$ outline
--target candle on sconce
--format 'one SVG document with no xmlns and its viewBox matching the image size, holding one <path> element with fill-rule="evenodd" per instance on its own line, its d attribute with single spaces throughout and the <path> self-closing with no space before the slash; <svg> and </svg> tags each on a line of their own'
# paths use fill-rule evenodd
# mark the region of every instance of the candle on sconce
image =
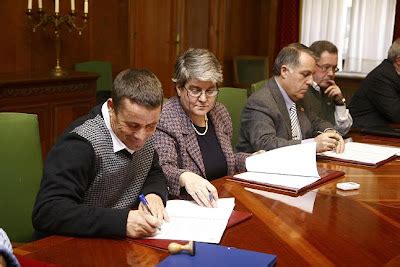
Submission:
<svg viewBox="0 0 400 267">
<path fill-rule="evenodd" d="M 42 9 L 42 0 L 38 0 L 38 8 L 41 9 Z"/>
<path fill-rule="evenodd" d="M 84 3 L 84 13 L 87 14 L 88 14 L 88 0 L 85 0 Z"/>
<path fill-rule="evenodd" d="M 74 12 L 75 10 L 75 0 L 71 0 L 71 11 Z"/>
<path fill-rule="evenodd" d="M 28 0 L 28 8 L 27 6 L 28 10 L 30 10 L 32 9 L 32 0 Z"/>
<path fill-rule="evenodd" d="M 59 0 L 55 0 L 55 13 L 59 13 Z"/>
</svg>

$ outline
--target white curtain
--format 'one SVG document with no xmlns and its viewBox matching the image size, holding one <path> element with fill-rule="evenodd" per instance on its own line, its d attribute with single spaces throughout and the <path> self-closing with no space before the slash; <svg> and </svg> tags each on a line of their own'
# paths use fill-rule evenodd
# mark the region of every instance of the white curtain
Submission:
<svg viewBox="0 0 400 267">
<path fill-rule="evenodd" d="M 303 0 L 302 3 L 301 26 L 300 42 L 308 46 L 312 44 L 314 41 L 323 40 L 327 40 L 335 44 L 339 50 L 338 57 L 338 65 L 339 69 L 342 69 L 342 55 L 341 51 L 343 51 L 344 45 L 346 22 L 346 11 L 345 0 Z"/>
<path fill-rule="evenodd" d="M 395 14 L 396 0 L 352 0 L 351 18 L 350 25 L 350 32 L 347 57 L 346 57 L 344 69 L 346 71 L 351 71 L 368 73 L 384 59 L 387 57 L 387 52 L 392 42 Z"/>
</svg>

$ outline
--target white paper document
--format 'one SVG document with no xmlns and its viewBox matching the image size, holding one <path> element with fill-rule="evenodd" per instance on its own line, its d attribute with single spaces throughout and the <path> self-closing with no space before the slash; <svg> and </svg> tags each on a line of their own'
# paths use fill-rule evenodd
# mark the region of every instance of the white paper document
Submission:
<svg viewBox="0 0 400 267">
<path fill-rule="evenodd" d="M 338 154 L 332 151 L 328 151 L 320 154 L 322 155 L 333 158 L 349 161 L 353 161 L 371 165 L 374 165 L 391 157 L 399 153 L 400 148 L 377 145 L 374 145 L 362 143 L 354 142 L 350 142 L 345 144 L 345 148 L 344 153 Z"/>
<path fill-rule="evenodd" d="M 147 238 L 154 239 L 189 240 L 211 243 L 219 243 L 224 232 L 231 214 L 235 205 L 234 198 L 222 198 L 218 200 L 218 208 L 209 208 L 200 206 L 193 201 L 181 200 L 171 200 L 167 201 L 166 209 L 170 218 L 170 222 L 164 222 L 161 227 L 161 230 L 153 236 Z"/>
<path fill-rule="evenodd" d="M 298 190 L 315 182 L 320 179 L 317 168 L 316 159 L 316 144 L 314 142 L 310 143 L 282 147 L 246 158 L 246 166 L 247 172 L 235 175 L 235 177 L 245 181 L 252 182 L 289 189 Z"/>
</svg>

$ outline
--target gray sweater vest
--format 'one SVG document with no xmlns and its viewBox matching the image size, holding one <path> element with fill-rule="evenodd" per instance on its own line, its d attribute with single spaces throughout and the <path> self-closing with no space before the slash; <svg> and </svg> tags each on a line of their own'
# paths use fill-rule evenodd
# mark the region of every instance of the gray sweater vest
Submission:
<svg viewBox="0 0 400 267">
<path fill-rule="evenodd" d="M 134 152 L 132 156 L 126 151 L 120 151 L 114 154 L 111 136 L 106 126 L 103 118 L 99 114 L 95 117 L 88 120 L 76 128 L 72 131 L 84 138 L 90 143 L 94 150 L 95 156 L 95 177 L 90 177 L 90 183 L 84 197 L 84 203 L 90 206 L 109 208 L 131 208 L 137 200 L 152 164 L 154 151 L 154 141 L 153 137 L 148 140 L 142 149 Z"/>
</svg>

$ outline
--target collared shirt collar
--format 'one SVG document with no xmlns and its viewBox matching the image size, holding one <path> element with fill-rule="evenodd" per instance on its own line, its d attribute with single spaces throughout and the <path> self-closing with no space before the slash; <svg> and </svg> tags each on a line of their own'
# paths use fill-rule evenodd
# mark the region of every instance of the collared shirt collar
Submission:
<svg viewBox="0 0 400 267">
<path fill-rule="evenodd" d="M 133 154 L 135 151 L 131 149 L 128 148 L 117 136 L 114 132 L 111 127 L 109 109 L 108 111 L 107 102 L 105 102 L 102 106 L 101 112 L 107 128 L 109 130 L 112 140 L 113 145 L 113 149 L 114 153 L 125 149 L 126 150 L 131 154 Z"/>
<path fill-rule="evenodd" d="M 294 102 L 294 101 L 291 100 L 286 92 L 281 86 L 276 78 L 276 77 L 274 78 L 283 97 L 288 111 L 289 112 L 291 107 Z"/>
<path fill-rule="evenodd" d="M 312 88 L 320 93 L 321 93 L 321 89 L 319 85 L 314 81 L 312 83 Z"/>
</svg>

